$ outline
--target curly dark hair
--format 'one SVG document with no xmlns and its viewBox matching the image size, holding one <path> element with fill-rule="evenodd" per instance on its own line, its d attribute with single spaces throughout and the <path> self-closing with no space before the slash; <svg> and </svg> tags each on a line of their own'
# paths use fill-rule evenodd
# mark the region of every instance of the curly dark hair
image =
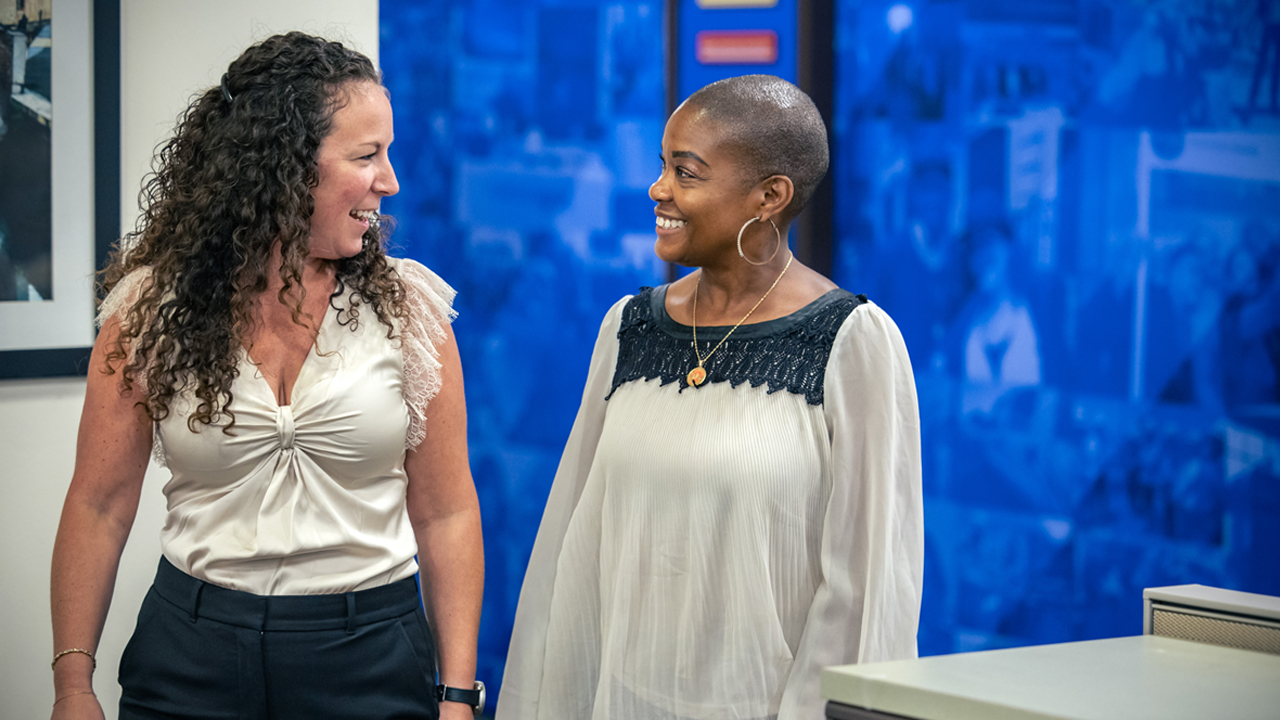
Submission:
<svg viewBox="0 0 1280 720">
<path fill-rule="evenodd" d="M 738 154 L 744 165 L 745 182 L 753 184 L 773 175 L 786 175 L 794 184 L 794 197 L 779 217 L 788 223 L 801 212 L 828 170 L 829 152 L 826 128 L 820 113 L 808 95 L 791 83 L 775 76 L 758 74 L 727 78 L 712 83 L 696 91 L 685 100 L 684 104 L 701 109 L 705 117 L 721 125 L 724 135 L 721 141 Z"/>
<path fill-rule="evenodd" d="M 283 284 L 278 299 L 290 305 L 294 322 L 304 326 L 302 272 L 308 252 L 311 220 L 315 207 L 311 192 L 319 182 L 317 155 L 322 141 L 330 132 L 335 111 L 345 105 L 355 84 L 382 84 L 379 72 L 367 57 L 337 42 L 292 31 L 257 43 L 232 62 L 220 86 L 201 92 L 179 118 L 174 136 L 160 147 L 140 196 L 141 214 L 136 229 L 117 244 L 99 285 L 103 297 L 134 269 L 149 268 L 151 281 L 143 283 L 137 301 L 121 312 L 119 337 L 107 348 L 107 373 L 120 369 L 122 392 L 139 380 L 146 390 L 140 403 L 154 422 L 166 417 L 175 394 L 190 391 L 198 403 L 187 426 L 230 420 L 224 431 L 234 426 L 231 386 L 238 375 L 238 355 L 254 327 L 253 302 L 268 286 L 270 272 L 278 272 Z M 342 323 L 358 328 L 360 304 L 368 304 L 393 338 L 392 319 L 408 317 L 405 287 L 386 258 L 381 229 L 372 223 L 358 256 L 334 261 L 338 283 L 329 303 L 350 292 Z M 278 269 L 269 262 L 276 242 L 283 261 Z"/>
</svg>

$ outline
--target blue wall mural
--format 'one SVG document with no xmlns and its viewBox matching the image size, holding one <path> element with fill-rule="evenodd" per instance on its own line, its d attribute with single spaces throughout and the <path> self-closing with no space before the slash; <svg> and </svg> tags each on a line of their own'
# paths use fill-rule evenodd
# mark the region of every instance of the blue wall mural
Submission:
<svg viewBox="0 0 1280 720">
<path fill-rule="evenodd" d="M 471 2 L 382 1 L 381 6 L 381 62 L 395 111 L 396 141 L 390 150 L 403 191 L 383 205 L 398 221 L 395 253 L 415 257 L 437 271 L 458 290 L 456 330 L 467 385 L 471 463 L 483 511 L 487 570 L 478 674 L 497 695 L 520 585 L 550 485 L 579 402 L 599 324 L 611 304 L 640 286 L 658 284 L 667 271 L 652 253 L 654 214 L 647 192 L 658 171 L 664 112 L 661 2 L 538 2 L 526 0 L 475 0 Z"/>
<path fill-rule="evenodd" d="M 922 406 L 928 553 L 920 646 L 927 654 L 1141 633 L 1141 588 L 1190 582 L 1280 595 L 1280 396 L 1280 125 L 1274 89 L 1280 72 L 1280 3 L 1254 0 L 1041 0 L 959 0 L 950 2 L 841 2 L 838 17 L 835 147 L 837 283 L 873 298 L 899 322 L 912 354 Z"/>
<path fill-rule="evenodd" d="M 903 329 L 915 364 L 923 420 L 928 548 L 920 648 L 929 654 L 1139 633 L 1141 588 L 1192 582 L 1280 595 L 1280 117 L 1280 3 L 1263 0 L 959 0 L 901 3 L 837 1 L 833 132 L 836 282 L 885 306 Z M 652 204 L 646 190 L 656 175 L 663 122 L 663 1 L 383 0 L 381 60 L 396 112 L 397 143 L 391 148 L 403 191 L 384 205 L 397 218 L 396 251 L 425 261 L 459 289 L 457 331 L 467 381 L 472 463 L 484 513 L 488 570 L 479 674 L 497 692 L 520 582 L 550 483 L 578 403 L 598 322 L 612 301 L 666 274 L 652 254 Z"/>
</svg>

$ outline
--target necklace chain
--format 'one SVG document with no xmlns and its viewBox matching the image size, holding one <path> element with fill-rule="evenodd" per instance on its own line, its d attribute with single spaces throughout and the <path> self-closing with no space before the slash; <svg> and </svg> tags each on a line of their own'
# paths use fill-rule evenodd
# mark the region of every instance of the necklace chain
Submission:
<svg viewBox="0 0 1280 720">
<path fill-rule="evenodd" d="M 697 303 L 701 279 L 701 271 L 695 285 L 695 292 L 693 302 L 693 348 L 698 361 L 697 367 L 691 370 L 686 379 L 692 385 L 697 386 L 703 383 L 706 378 L 704 364 L 724 343 L 755 311 L 765 300 L 781 280 L 789 268 L 794 258 L 794 253 L 791 253 L 782 271 L 763 295 L 755 304 L 704 357 L 699 351 L 697 337 Z"/>
</svg>

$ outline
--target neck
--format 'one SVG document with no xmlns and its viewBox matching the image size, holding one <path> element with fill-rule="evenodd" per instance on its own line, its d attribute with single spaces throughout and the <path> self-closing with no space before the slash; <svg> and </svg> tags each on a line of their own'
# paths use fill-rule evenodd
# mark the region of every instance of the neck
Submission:
<svg viewBox="0 0 1280 720">
<path fill-rule="evenodd" d="M 700 269 L 701 277 L 694 280 L 698 283 L 699 307 L 714 313 L 725 312 L 744 305 L 750 307 L 776 282 L 793 255 L 788 248 L 782 248 L 768 264 L 756 266 L 750 265 L 734 254 L 730 262 L 722 266 L 705 266 Z"/>
<path fill-rule="evenodd" d="M 296 286 L 290 290 L 290 294 L 300 298 L 304 295 L 309 298 L 328 295 L 333 286 L 333 282 L 336 275 L 336 268 L 331 261 L 308 256 L 304 259 L 301 270 L 301 287 Z M 267 275 L 267 288 L 262 295 L 263 298 L 277 298 L 284 285 L 280 272 L 284 265 L 281 243 L 277 242 L 272 249 L 268 265 L 271 270 Z"/>
</svg>

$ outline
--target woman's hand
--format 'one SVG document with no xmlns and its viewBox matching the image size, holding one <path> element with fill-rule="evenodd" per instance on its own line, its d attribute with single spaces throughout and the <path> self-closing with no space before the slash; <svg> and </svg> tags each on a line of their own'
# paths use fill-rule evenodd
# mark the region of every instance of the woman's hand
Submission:
<svg viewBox="0 0 1280 720">
<path fill-rule="evenodd" d="M 74 694 L 67 693 L 60 697 L 54 704 L 52 711 L 51 720 L 105 720 L 105 716 L 98 698 L 91 692 L 78 691 Z"/>
<path fill-rule="evenodd" d="M 441 702 L 439 706 L 440 711 L 439 720 L 473 720 L 474 716 L 471 708 L 463 703 L 453 702 Z"/>
</svg>

